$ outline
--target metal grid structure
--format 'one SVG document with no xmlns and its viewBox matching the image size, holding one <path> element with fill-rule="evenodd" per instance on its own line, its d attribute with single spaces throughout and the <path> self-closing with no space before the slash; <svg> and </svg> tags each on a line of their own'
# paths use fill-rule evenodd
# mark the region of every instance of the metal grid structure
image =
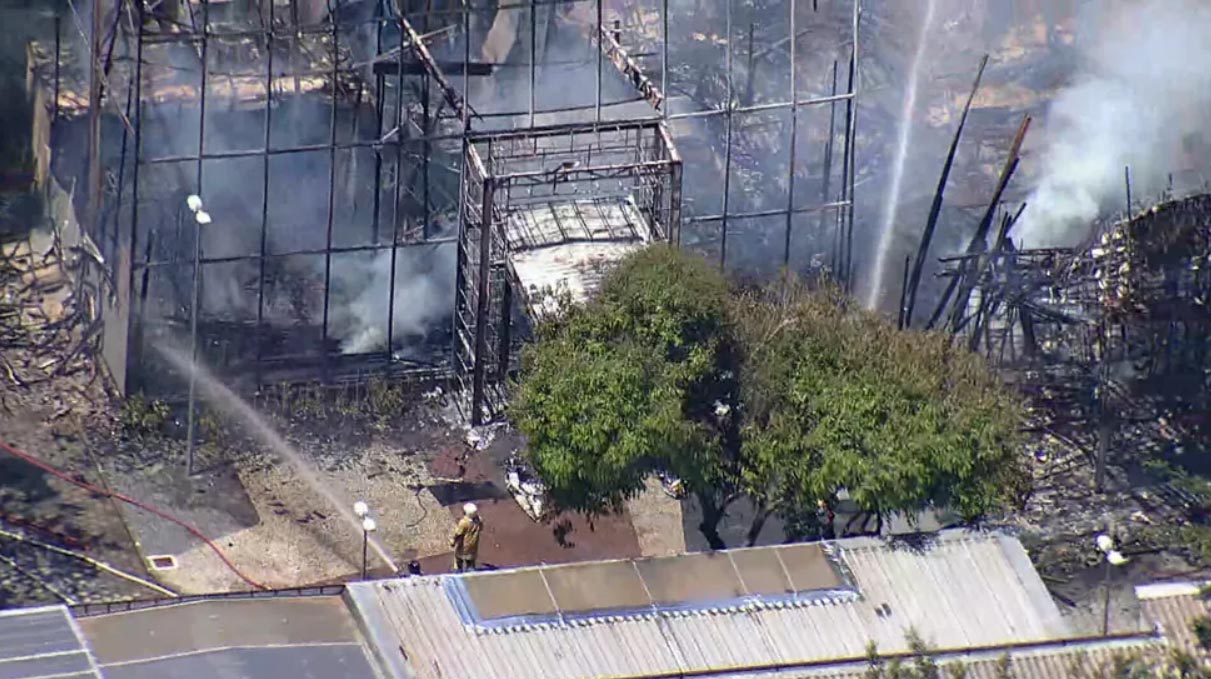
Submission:
<svg viewBox="0 0 1211 679">
<path fill-rule="evenodd" d="M 537 250 L 582 249 L 585 243 L 603 244 L 608 248 L 565 258 L 565 266 L 535 265 L 542 277 L 584 289 L 583 278 L 629 251 L 617 245 L 674 241 L 680 219 L 681 163 L 663 122 L 579 125 L 469 136 L 464 172 L 464 198 L 459 242 L 457 299 L 455 308 L 456 366 L 465 394 L 470 395 L 470 418 L 476 425 L 500 403 L 499 387 L 509 372 L 514 343 L 514 298 L 520 298 L 530 310 L 543 304 L 538 299 L 556 291 L 532 285 L 518 256 Z"/>
<path fill-rule="evenodd" d="M 501 278 L 486 289 L 507 292 L 505 267 L 486 277 L 458 265 L 470 242 L 467 204 L 488 177 L 503 176 L 505 140 L 588 139 L 582 167 L 565 174 L 572 184 L 590 181 L 589 148 L 629 134 L 656 155 L 618 170 L 636 180 L 647 162 L 663 177 L 633 196 L 649 227 L 714 259 L 731 272 L 769 272 L 780 264 L 799 271 L 826 261 L 845 279 L 851 278 L 858 1 L 740 0 L 705 5 L 684 0 L 569 0 L 467 3 L 429 0 L 98 0 L 90 5 L 70 0 L 50 62 L 37 74 L 53 101 L 55 185 L 71 188 L 84 233 L 97 245 L 105 362 L 120 388 L 178 398 L 187 379 L 156 353 L 157 346 L 182 347 L 242 391 L 281 381 L 354 379 L 374 373 L 448 374 L 470 364 L 473 383 L 503 370 L 498 345 L 517 338 L 483 313 L 470 326 L 459 314 L 479 305 L 480 279 Z M 546 180 L 517 169 L 501 187 L 515 206 L 523 184 L 545 185 Z M 668 170 L 673 144 L 682 147 L 685 191 L 679 194 Z M 484 176 L 475 178 L 468 159 L 486 144 Z M 458 338 L 470 329 L 477 338 L 469 355 Z"/>
</svg>

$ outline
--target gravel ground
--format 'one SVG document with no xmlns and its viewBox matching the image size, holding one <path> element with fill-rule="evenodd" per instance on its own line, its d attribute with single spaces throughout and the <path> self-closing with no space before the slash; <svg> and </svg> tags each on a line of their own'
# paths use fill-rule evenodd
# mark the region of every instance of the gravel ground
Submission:
<svg viewBox="0 0 1211 679">
<path fill-rule="evenodd" d="M 387 427 L 336 414 L 290 419 L 270 416 L 278 430 L 340 507 L 309 483 L 293 459 L 267 451 L 232 426 L 227 442 L 199 447 L 198 466 L 205 471 L 191 478 L 186 476 L 181 442 L 160 437 L 124 445 L 106 459 L 106 470 L 126 491 L 197 526 L 251 580 L 272 587 L 292 587 L 347 578 L 361 570 L 362 534 L 351 512 L 356 499 L 368 503 L 378 524 L 375 536 L 395 563 L 444 551 L 450 519 L 426 488 L 434 482 L 424 461 L 444 446 L 464 446 L 456 429 L 447 424 L 439 408 L 416 404 L 392 419 L 403 424 Z M 200 540 L 160 521 L 127 511 L 130 524 L 148 555 L 174 555 L 178 567 L 156 573 L 161 580 L 189 593 L 245 589 L 252 585 L 240 579 Z M 368 564 L 378 572 L 389 572 L 372 548 Z M 163 454 L 148 454 L 151 448 L 160 448 Z"/>
</svg>

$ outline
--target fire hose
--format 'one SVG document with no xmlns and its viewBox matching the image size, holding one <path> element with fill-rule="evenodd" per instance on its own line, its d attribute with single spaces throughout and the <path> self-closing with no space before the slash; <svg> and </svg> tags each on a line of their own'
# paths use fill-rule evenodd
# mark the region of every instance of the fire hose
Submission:
<svg viewBox="0 0 1211 679">
<path fill-rule="evenodd" d="M 246 575 L 235 566 L 216 544 L 195 527 L 163 511 L 121 493 L 104 488 L 79 480 L 39 459 L 5 442 L 0 440 L 1 449 L 55 477 L 92 493 L 126 503 L 177 525 L 204 543 L 220 560 L 224 566 L 244 582 L 256 589 L 265 590 L 269 588 Z"/>
<path fill-rule="evenodd" d="M 76 552 L 52 545 L 4 530 L 0 530 L 0 538 L 9 539 L 28 544 L 65 556 L 77 559 L 97 569 L 111 574 L 128 581 L 141 585 L 166 596 L 177 597 L 177 593 L 155 583 L 117 568 L 109 564 Z M 21 573 L 25 576 L 36 580 L 49 591 L 72 605 L 76 603 L 40 578 L 31 573 Z M 15 562 L 5 557 L 10 566 L 21 572 L 23 570 Z"/>
</svg>

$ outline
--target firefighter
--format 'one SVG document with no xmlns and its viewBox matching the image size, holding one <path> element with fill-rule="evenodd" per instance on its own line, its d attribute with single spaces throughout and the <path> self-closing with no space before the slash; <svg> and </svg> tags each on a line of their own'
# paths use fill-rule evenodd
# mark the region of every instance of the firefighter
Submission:
<svg viewBox="0 0 1211 679">
<path fill-rule="evenodd" d="M 460 520 L 451 538 L 451 545 L 454 549 L 455 565 L 455 572 L 475 571 L 480 537 L 483 526 L 476 505 L 472 503 L 468 503 L 463 506 L 464 516 Z"/>
<path fill-rule="evenodd" d="M 835 529 L 835 514 L 830 505 L 825 500 L 821 499 L 817 503 L 816 519 L 820 530 L 820 537 L 824 540 L 832 540 L 836 538 Z"/>
</svg>

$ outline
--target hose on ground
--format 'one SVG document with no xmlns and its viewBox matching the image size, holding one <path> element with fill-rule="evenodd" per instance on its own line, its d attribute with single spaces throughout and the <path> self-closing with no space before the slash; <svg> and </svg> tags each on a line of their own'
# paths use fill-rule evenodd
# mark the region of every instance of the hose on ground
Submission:
<svg viewBox="0 0 1211 679">
<path fill-rule="evenodd" d="M 124 571 L 106 563 L 79 553 L 0 529 L 0 538 L 10 539 L 37 547 L 62 555 L 77 559 L 97 569 L 111 574 L 120 578 L 143 586 L 169 597 L 178 597 L 177 593 L 162 586 L 133 574 Z"/>
<path fill-rule="evenodd" d="M 163 511 L 121 493 L 104 488 L 79 480 L 24 451 L 0 440 L 1 449 L 64 481 L 98 495 L 112 498 L 131 505 L 177 525 L 204 543 L 220 560 L 224 566 L 244 582 L 256 589 L 268 590 L 268 587 L 246 575 L 235 566 L 216 544 L 195 527 Z M 176 594 L 166 591 L 170 596 Z M 74 554 L 64 549 L 65 553 Z"/>
</svg>

